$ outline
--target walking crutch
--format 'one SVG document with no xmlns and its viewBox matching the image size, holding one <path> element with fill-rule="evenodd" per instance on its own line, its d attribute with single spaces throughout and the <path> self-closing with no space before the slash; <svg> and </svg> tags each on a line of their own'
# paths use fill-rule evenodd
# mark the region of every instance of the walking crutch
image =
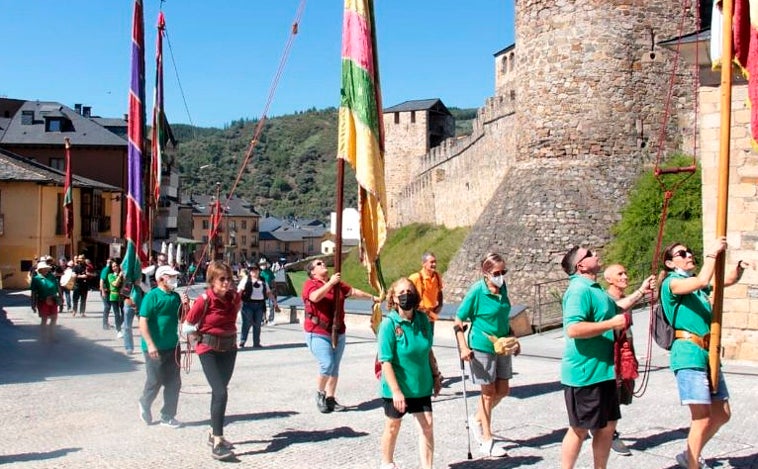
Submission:
<svg viewBox="0 0 758 469">
<path fill-rule="evenodd" d="M 471 434 L 469 426 L 469 418 L 467 400 L 466 379 L 464 361 L 461 357 L 461 353 L 460 346 L 457 339 L 457 326 L 454 328 L 455 332 L 456 347 L 457 347 L 460 364 L 461 376 L 463 388 L 463 398 L 465 413 L 465 423 L 467 438 L 467 459 L 472 460 L 471 443 Z M 460 330 L 465 333 L 468 325 L 464 325 Z"/>
</svg>

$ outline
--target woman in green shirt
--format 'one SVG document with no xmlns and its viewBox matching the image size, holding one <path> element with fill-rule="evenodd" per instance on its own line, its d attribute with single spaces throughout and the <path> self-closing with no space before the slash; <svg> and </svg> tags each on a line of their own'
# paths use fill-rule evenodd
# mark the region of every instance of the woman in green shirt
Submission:
<svg viewBox="0 0 758 469">
<path fill-rule="evenodd" d="M 122 271 L 118 262 L 112 260 L 111 265 L 111 273 L 107 274 L 108 296 L 109 307 L 113 311 L 115 326 L 117 330 L 117 338 L 123 338 L 123 333 L 121 329 L 124 321 L 123 302 L 123 297 L 121 294 L 121 290 L 124 280 L 124 276 Z"/>
<path fill-rule="evenodd" d="M 412 282 L 406 278 L 401 278 L 393 283 L 387 294 L 388 308 L 392 310 L 381 323 L 378 334 L 378 360 L 382 363 L 381 393 L 384 403 L 386 421 L 381 442 L 382 452 L 382 460 L 381 469 L 392 469 L 397 467 L 392 460 L 400 428 L 402 416 L 408 413 L 414 414 L 421 434 L 419 440 L 422 469 L 431 469 L 434 449 L 431 395 L 437 396 L 441 387 L 441 378 L 432 350 L 432 339 L 431 326 L 427 316 L 416 310 L 420 301 L 420 297 Z"/>
<path fill-rule="evenodd" d="M 469 426 L 480 446 L 480 451 L 483 455 L 499 457 L 506 456 L 504 448 L 495 445 L 491 429 L 492 411 L 509 392 L 509 381 L 512 376 L 511 354 L 496 354 L 492 338 L 496 339 L 510 336 L 509 317 L 511 307 L 507 287 L 504 280 L 507 272 L 504 259 L 498 253 L 487 253 L 481 263 L 481 278 L 472 285 L 461 303 L 454 319 L 454 328 L 462 360 L 468 361 L 473 384 L 481 385 L 481 396 L 477 413 L 470 418 Z M 463 321 L 470 321 L 467 343 L 463 330 Z M 517 355 L 520 351 L 520 345 L 510 352 Z"/>
<path fill-rule="evenodd" d="M 677 463 L 684 468 L 708 467 L 701 458 L 702 448 L 730 418 L 729 394 L 721 370 L 719 376 L 718 390 L 716 394 L 710 394 L 708 374 L 708 346 L 712 316 L 712 309 L 709 297 L 711 290 L 710 282 L 714 273 L 716 257 L 725 251 L 727 246 L 725 237 L 718 237 L 707 251 L 701 268 L 698 273 L 692 250 L 682 243 L 674 243 L 665 248 L 663 257 L 665 277 L 661 283 L 661 304 L 668 320 L 676 331 L 676 339 L 671 347 L 670 366 L 676 377 L 681 404 L 688 405 L 691 415 L 691 424 L 688 436 L 688 449 L 676 456 Z M 739 261 L 735 269 L 725 274 L 724 285 L 729 286 L 738 282 L 745 268 L 749 266 L 747 262 Z"/>
</svg>

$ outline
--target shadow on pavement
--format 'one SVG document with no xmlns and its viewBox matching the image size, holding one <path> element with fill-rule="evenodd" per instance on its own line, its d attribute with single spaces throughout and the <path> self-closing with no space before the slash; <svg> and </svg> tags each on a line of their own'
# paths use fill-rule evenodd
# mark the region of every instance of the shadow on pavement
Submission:
<svg viewBox="0 0 758 469">
<path fill-rule="evenodd" d="M 225 423 L 229 424 L 233 422 L 246 421 L 257 421 L 267 419 L 273 419 L 290 417 L 298 414 L 298 412 L 292 411 L 274 411 L 270 412 L 225 415 Z M 210 419 L 206 419 L 197 421 L 183 422 L 184 427 L 209 426 L 210 424 Z"/>
<path fill-rule="evenodd" d="M 758 453 L 746 456 L 732 457 L 726 458 L 731 466 L 735 468 L 758 468 Z M 713 467 L 718 467 L 717 465 Z"/>
<path fill-rule="evenodd" d="M 509 457 L 486 459 L 473 459 L 447 465 L 449 469 L 471 469 L 475 468 L 480 469 L 492 469 L 511 468 L 534 465 L 543 461 L 543 457 L 533 456 L 519 456 L 515 457 Z"/>
<path fill-rule="evenodd" d="M 686 440 L 689 431 L 689 427 L 681 427 L 677 429 L 667 429 L 656 434 L 652 434 L 642 438 L 637 438 L 624 436 L 624 438 L 627 442 L 634 441 L 634 443 L 628 444 L 628 447 L 635 450 L 642 451 L 662 445 L 671 441 L 675 441 Z M 743 466 L 734 466 L 738 468 Z"/>
<path fill-rule="evenodd" d="M 567 428 L 562 428 L 560 429 L 552 430 L 551 432 L 526 439 L 521 440 L 508 438 L 508 441 L 518 444 L 519 446 L 536 447 L 543 447 L 559 443 L 561 443 L 566 432 Z"/>
<path fill-rule="evenodd" d="M 554 382 L 541 383 L 537 383 L 526 385 L 515 386 L 511 388 L 508 398 L 509 397 L 520 399 L 526 399 L 532 397 L 551 393 L 563 390 L 563 385 L 558 381 L 552 381 Z"/>
<path fill-rule="evenodd" d="M 331 440 L 339 438 L 357 438 L 369 435 L 367 432 L 357 432 L 349 427 L 339 427 L 334 429 L 319 431 L 299 431 L 295 430 L 282 432 L 274 435 L 273 438 L 265 449 L 236 454 L 237 456 L 270 453 L 275 451 L 279 451 L 289 446 L 300 443 L 310 443 Z"/>
<path fill-rule="evenodd" d="M 88 339 L 82 337 L 73 330 L 59 326 L 56 331 L 57 343 L 43 343 L 39 341 L 39 325 L 14 325 L 9 321 L 0 321 L 0 354 L 3 363 L 0 369 L 0 383 L 21 383 L 41 381 L 55 377 L 109 373 L 132 372 L 137 368 L 137 364 L 121 353 L 115 351 L 109 347 L 99 345 Z M 0 317 L 6 313 L 0 309 Z"/>
<path fill-rule="evenodd" d="M 39 452 L 4 455 L 0 455 L 0 464 L 24 462 L 48 460 L 56 458 L 65 457 L 69 453 L 81 451 L 81 448 L 64 448 L 53 451 L 45 452 L 39 453 Z"/>
</svg>

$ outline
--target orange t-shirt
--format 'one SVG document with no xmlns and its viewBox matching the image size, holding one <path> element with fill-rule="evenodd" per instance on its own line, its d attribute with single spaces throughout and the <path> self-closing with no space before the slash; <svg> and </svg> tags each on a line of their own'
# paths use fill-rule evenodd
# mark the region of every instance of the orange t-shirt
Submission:
<svg viewBox="0 0 758 469">
<path fill-rule="evenodd" d="M 418 309 L 428 314 L 431 321 L 436 320 L 438 315 L 433 312 L 439 305 L 439 295 L 443 288 L 442 280 L 439 274 L 434 271 L 432 275 L 428 275 L 422 270 L 409 276 L 409 280 L 414 284 L 420 296 L 420 304 Z"/>
</svg>

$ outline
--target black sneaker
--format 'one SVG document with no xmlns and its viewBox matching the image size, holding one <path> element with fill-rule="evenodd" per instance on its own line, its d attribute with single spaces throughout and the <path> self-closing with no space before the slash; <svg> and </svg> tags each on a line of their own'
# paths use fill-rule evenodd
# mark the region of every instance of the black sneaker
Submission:
<svg viewBox="0 0 758 469">
<path fill-rule="evenodd" d="M 329 411 L 330 412 L 334 411 L 335 412 L 341 412 L 347 409 L 348 408 L 338 403 L 334 397 L 333 396 L 331 397 L 327 397 L 325 398 L 325 402 L 326 406 Z"/>
<path fill-rule="evenodd" d="M 227 447 L 222 444 L 218 444 L 212 447 L 212 457 L 217 460 L 227 460 L 235 457 L 235 456 L 231 449 Z"/>
<path fill-rule="evenodd" d="M 328 408 L 326 401 L 326 397 L 324 392 L 318 391 L 317 390 L 316 397 L 316 402 L 318 410 L 322 413 L 328 413 L 332 411 L 333 409 Z"/>
</svg>

